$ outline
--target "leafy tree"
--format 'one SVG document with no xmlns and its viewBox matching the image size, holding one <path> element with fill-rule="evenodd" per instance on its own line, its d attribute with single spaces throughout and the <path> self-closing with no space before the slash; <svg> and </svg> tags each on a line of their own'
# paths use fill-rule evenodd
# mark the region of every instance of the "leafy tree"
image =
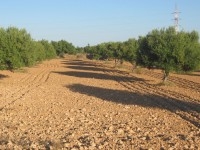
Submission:
<svg viewBox="0 0 200 150">
<path fill-rule="evenodd" d="M 33 45 L 33 41 L 30 34 L 28 33 L 27 32 L 25 29 L 21 29 L 23 30 L 19 30 L 18 36 L 16 38 L 17 42 L 15 43 L 19 44 L 17 48 L 17 49 L 19 52 L 21 57 L 22 65 L 23 66 L 29 66 L 34 64 L 33 53 L 32 47 Z"/>
<path fill-rule="evenodd" d="M 6 29 L 1 28 L 0 31 L 0 55 L 1 53 L 0 59 L 1 65 L 1 69 L 7 69 L 11 70 L 22 67 L 23 66 L 28 66 L 32 61 L 30 55 L 31 55 L 31 51 L 28 51 L 31 49 L 32 45 L 32 41 L 30 34 L 29 35 L 25 29 L 19 29 L 15 27 L 10 27 Z"/>
<path fill-rule="evenodd" d="M 84 50 L 87 54 L 88 58 L 93 59 L 99 59 L 103 60 L 114 59 L 115 61 L 115 67 L 119 61 L 122 64 L 124 60 L 131 62 L 134 66 L 136 59 L 136 52 L 138 48 L 138 44 L 137 40 L 133 39 L 129 39 L 128 41 L 124 42 L 114 42 L 102 43 L 95 46 L 89 46 L 89 45 L 84 48 Z"/>
<path fill-rule="evenodd" d="M 23 46 L 23 42 L 21 38 L 23 36 L 25 36 L 23 30 L 20 30 L 14 27 L 9 27 L 6 31 L 6 45 L 4 50 L 5 54 L 4 57 L 5 55 L 4 61 L 7 69 L 12 70 L 24 66 L 23 61 L 23 55 L 24 51 Z"/>
<path fill-rule="evenodd" d="M 79 53 L 84 53 L 84 48 L 82 47 L 76 47 L 76 52 Z"/>
<path fill-rule="evenodd" d="M 119 61 L 122 63 L 123 63 L 123 46 L 121 42 L 110 42 L 108 45 L 108 49 L 110 52 L 112 56 L 113 59 L 114 57 L 115 63 L 115 67 Z"/>
<path fill-rule="evenodd" d="M 182 70 L 186 72 L 187 71 L 192 71 L 198 69 L 199 69 L 200 61 L 200 45 L 198 41 L 199 41 L 199 37 L 197 32 L 193 31 L 190 33 L 186 33 L 180 32 L 182 33 L 179 33 L 184 35 L 186 40 L 185 41 L 183 44 L 184 44 L 185 53 L 184 54 L 184 63 L 182 65 Z"/>
<path fill-rule="evenodd" d="M 171 71 L 178 71 L 183 70 L 184 63 L 185 65 L 188 56 L 187 57 L 187 52 L 190 52 L 193 57 L 196 52 L 197 52 L 194 47 L 195 46 L 191 47 L 188 45 L 192 45 L 194 44 L 193 40 L 188 40 L 192 38 L 186 38 L 192 33 L 187 33 L 183 32 L 177 33 L 173 27 L 168 27 L 170 28 L 158 30 L 154 30 L 149 33 L 148 33 L 146 37 L 140 37 L 139 40 L 139 49 L 137 57 L 137 63 L 144 66 L 147 66 L 148 68 L 155 67 L 162 69 L 164 73 L 163 81 L 166 81 Z M 194 64 L 191 60 L 187 62 L 187 64 Z M 188 67 L 189 71 L 190 70 L 192 69 Z"/>
<path fill-rule="evenodd" d="M 15 27 L 10 27 L 6 29 L 0 27 L 0 69 L 7 69 L 11 70 L 19 68 L 25 66 L 29 66 L 33 65 L 38 62 L 46 59 L 50 59 L 55 57 L 57 52 L 57 54 L 63 53 L 63 54 L 67 53 L 72 54 L 76 53 L 76 50 L 74 46 L 66 41 L 62 40 L 58 42 L 54 42 L 50 43 L 49 42 L 45 40 L 39 41 L 35 41 L 32 39 L 30 34 L 24 29 L 19 29 Z"/>
<path fill-rule="evenodd" d="M 112 57 L 112 51 L 109 50 L 107 45 L 109 45 L 107 43 L 103 43 L 98 45 L 97 44 L 96 48 L 99 58 L 99 59 L 103 60 L 107 60 Z"/>
<path fill-rule="evenodd" d="M 90 49 L 90 55 L 92 56 L 92 60 L 93 59 L 99 60 L 101 58 L 100 51 L 98 51 L 99 49 L 98 45 L 96 46 L 91 46 Z"/>
<path fill-rule="evenodd" d="M 123 44 L 124 46 L 124 51 L 123 49 L 124 54 L 124 58 L 125 60 L 130 62 L 133 66 L 133 68 L 136 64 L 135 65 L 137 56 L 138 45 L 138 41 L 135 39 L 129 39 L 129 40 L 124 42 Z"/>
<path fill-rule="evenodd" d="M 58 57 L 61 52 L 61 49 L 59 47 L 58 42 L 54 41 L 51 41 L 51 43 L 56 51 L 56 55 L 57 53 Z"/>
<path fill-rule="evenodd" d="M 5 29 L 1 28 L 0 29 L 0 69 L 5 69 L 6 68 L 5 63 L 5 56 L 6 42 L 6 33 Z"/>
<path fill-rule="evenodd" d="M 33 44 L 32 49 L 34 54 L 33 55 L 34 61 L 35 63 L 40 62 L 46 59 L 46 54 L 45 49 L 42 43 L 40 42 L 34 41 Z"/>
<path fill-rule="evenodd" d="M 84 50 L 87 54 L 87 58 L 90 59 L 96 59 L 97 60 L 101 58 L 100 51 L 97 50 L 100 50 L 99 45 L 95 46 L 93 46 L 87 45 L 84 49 Z"/>
<path fill-rule="evenodd" d="M 43 40 L 38 42 L 42 42 L 40 43 L 44 46 L 45 52 L 45 57 L 46 59 L 50 59 L 55 58 L 56 54 L 56 51 L 53 45 L 46 40 Z"/>
<path fill-rule="evenodd" d="M 53 41 L 51 42 L 55 49 L 58 56 L 61 56 L 65 54 L 76 54 L 76 49 L 73 45 L 73 44 L 68 42 L 64 40 L 61 40 L 57 42 Z"/>
</svg>

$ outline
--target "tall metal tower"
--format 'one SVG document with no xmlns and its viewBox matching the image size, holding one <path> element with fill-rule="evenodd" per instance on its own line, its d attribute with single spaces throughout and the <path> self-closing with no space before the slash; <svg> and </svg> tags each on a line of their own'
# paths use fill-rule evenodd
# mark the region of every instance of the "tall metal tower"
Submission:
<svg viewBox="0 0 200 150">
<path fill-rule="evenodd" d="M 179 19 L 180 21 L 179 14 L 182 13 L 178 11 L 177 5 L 175 5 L 175 11 L 171 14 L 174 14 L 174 20 L 173 18 L 174 22 L 174 27 L 176 32 L 179 32 Z"/>
</svg>

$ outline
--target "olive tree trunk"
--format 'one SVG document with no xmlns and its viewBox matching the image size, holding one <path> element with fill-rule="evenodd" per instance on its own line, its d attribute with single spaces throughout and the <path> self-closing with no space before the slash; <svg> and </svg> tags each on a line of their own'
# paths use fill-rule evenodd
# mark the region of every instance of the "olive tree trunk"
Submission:
<svg viewBox="0 0 200 150">
<path fill-rule="evenodd" d="M 169 71 L 165 70 L 164 71 L 163 82 L 166 82 L 168 79 L 169 75 Z"/>
</svg>

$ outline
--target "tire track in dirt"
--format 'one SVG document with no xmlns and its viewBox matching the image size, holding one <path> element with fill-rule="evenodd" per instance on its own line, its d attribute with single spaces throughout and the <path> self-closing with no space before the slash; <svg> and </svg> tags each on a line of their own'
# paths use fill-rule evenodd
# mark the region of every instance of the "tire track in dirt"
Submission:
<svg viewBox="0 0 200 150">
<path fill-rule="evenodd" d="M 176 84 L 177 86 L 182 87 L 188 89 L 194 90 L 198 92 L 200 92 L 200 84 L 192 81 L 187 80 L 182 78 L 171 76 L 170 76 L 168 80 Z M 162 79 L 163 77 L 163 75 L 162 74 L 157 72 L 153 72 L 149 70 L 143 70 L 143 74 L 144 74 L 151 77 L 159 79 Z"/>
<path fill-rule="evenodd" d="M 6 96 L 5 100 L 6 104 L 0 108 L 0 111 L 8 107 L 12 104 L 18 100 L 22 99 L 22 98 L 32 90 L 38 87 L 44 83 L 47 82 L 50 76 L 51 72 L 51 70 L 56 68 L 60 66 L 51 64 L 53 65 L 45 64 L 47 65 L 43 65 L 39 67 L 43 69 L 42 70 L 38 69 L 32 73 L 29 74 L 25 76 L 26 77 L 18 81 L 18 82 L 20 86 L 16 89 L 18 90 L 10 91 L 9 95 Z M 13 99 L 10 101 L 8 101 L 8 99 Z M 17 84 L 16 82 L 15 84 Z"/>
<path fill-rule="evenodd" d="M 149 100 L 148 101 L 146 100 L 147 103 L 153 103 L 153 105 L 157 106 L 160 108 L 164 108 L 174 113 L 179 116 L 183 119 L 191 123 L 197 127 L 200 128 L 200 124 L 199 119 L 200 121 L 200 116 L 199 111 L 200 113 L 199 107 L 194 104 L 195 105 L 190 104 L 191 100 L 190 98 L 185 96 L 178 93 L 173 92 L 164 90 L 165 89 L 158 88 L 155 86 L 145 83 L 145 81 L 137 81 L 133 83 L 126 78 L 124 77 L 128 77 L 120 73 L 111 71 L 105 71 L 106 74 L 109 74 L 115 77 L 115 80 L 120 84 L 130 90 L 137 93 L 145 94 L 145 95 Z M 153 92 L 155 96 L 151 96 L 152 94 Z M 156 97 L 156 95 L 158 96 L 160 97 Z M 183 100 L 178 100 L 181 99 Z"/>
<path fill-rule="evenodd" d="M 7 95 L 7 98 L 11 97 L 15 97 L 17 93 L 18 94 L 20 92 L 21 92 L 25 89 L 27 89 L 33 85 L 36 80 L 40 75 L 41 74 L 45 71 L 43 71 L 38 74 L 35 74 L 27 75 L 26 80 L 21 80 L 18 82 L 20 86 L 19 88 L 18 86 L 18 89 L 13 91 L 12 93 L 11 91 L 9 95 Z M 15 84 L 17 84 L 16 82 Z"/>
</svg>

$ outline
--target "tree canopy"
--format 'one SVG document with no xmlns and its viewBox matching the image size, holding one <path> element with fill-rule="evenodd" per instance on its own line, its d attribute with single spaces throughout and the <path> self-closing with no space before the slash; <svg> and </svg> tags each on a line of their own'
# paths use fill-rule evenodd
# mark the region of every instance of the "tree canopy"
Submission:
<svg viewBox="0 0 200 150">
<path fill-rule="evenodd" d="M 163 80 L 166 81 L 168 76 L 170 72 L 174 71 L 178 72 L 182 71 L 186 72 L 187 71 L 193 71 L 200 68 L 200 46 L 198 33 L 196 31 L 188 32 L 180 31 L 182 32 L 176 32 L 173 26 L 168 28 L 164 28 L 159 30 L 155 29 L 150 32 L 145 36 L 141 36 L 138 40 L 134 39 L 130 39 L 124 42 L 114 42 L 102 43 L 95 46 L 91 46 L 89 45 L 84 48 L 85 51 L 88 55 L 90 59 L 99 59 L 103 60 L 108 59 L 114 59 L 116 64 L 118 62 L 123 63 L 124 60 L 129 62 L 134 65 L 138 65 L 143 66 L 149 68 L 158 68 L 163 70 L 164 74 Z"/>
<path fill-rule="evenodd" d="M 128 61 L 133 64 L 136 60 L 136 54 L 138 47 L 138 41 L 135 39 L 130 39 L 124 42 L 112 42 L 102 43 L 95 46 L 91 46 L 89 45 L 84 48 L 84 51 L 88 54 L 88 58 L 93 59 L 98 59 L 103 60 L 114 59 L 116 64 L 118 62 L 123 63 L 123 61 Z"/>
<path fill-rule="evenodd" d="M 54 49 L 55 49 L 58 56 L 62 56 L 67 53 L 68 54 L 76 54 L 76 51 L 77 53 L 75 46 L 74 48 L 73 44 L 68 42 L 64 40 L 61 40 L 57 42 L 55 41 L 53 41 L 51 42 L 54 47 Z"/>
<path fill-rule="evenodd" d="M 94 46 L 90 46 L 89 44 L 85 47 L 81 47 L 75 48 L 72 43 L 70 43 L 64 40 L 50 42 L 46 40 L 37 41 L 33 40 L 30 34 L 24 29 L 19 29 L 15 27 L 10 27 L 6 29 L 0 27 L 0 69 L 7 69 L 11 70 L 26 66 L 30 66 L 35 64 L 46 59 L 51 59 L 57 56 L 64 56 L 64 54 L 75 54 L 79 52 L 85 52 L 90 59 L 97 59 L 104 60 L 115 59 L 115 66 L 118 62 L 123 64 L 123 61 L 127 61 L 133 65 L 138 65 L 150 68 L 155 67 L 164 70 L 164 80 L 166 80 L 170 72 L 175 71 L 192 71 L 200 68 L 200 49 L 199 36 L 196 31 L 188 32 L 180 31 L 182 32 L 176 32 L 174 28 L 170 27 L 165 29 L 155 29 L 150 32 L 145 36 L 139 37 L 137 40 L 133 38 L 123 42 L 112 42 L 102 43 Z"/>
<path fill-rule="evenodd" d="M 140 37 L 139 40 L 139 49 L 137 53 L 137 63 L 143 66 L 149 67 L 154 67 L 162 69 L 164 72 L 164 76 L 163 80 L 165 81 L 171 71 L 191 71 L 197 69 L 200 63 L 200 52 L 198 40 L 198 33 L 194 31 L 190 33 L 182 31 L 177 33 L 173 27 L 168 27 L 170 28 L 158 30 L 156 29 L 150 32 L 144 37 Z"/>
<path fill-rule="evenodd" d="M 67 42 L 63 40 L 58 42 L 49 42 L 46 40 L 37 41 L 33 40 L 30 34 L 24 29 L 19 29 L 15 27 L 10 27 L 6 29 L 0 27 L 0 69 L 7 69 L 13 71 L 11 70 L 17 69 L 21 67 L 34 65 L 35 64 L 46 59 L 50 59 L 54 58 L 62 52 L 64 53 L 62 54 L 68 53 L 70 54 L 75 53 L 75 48 L 72 44 Z"/>
</svg>

